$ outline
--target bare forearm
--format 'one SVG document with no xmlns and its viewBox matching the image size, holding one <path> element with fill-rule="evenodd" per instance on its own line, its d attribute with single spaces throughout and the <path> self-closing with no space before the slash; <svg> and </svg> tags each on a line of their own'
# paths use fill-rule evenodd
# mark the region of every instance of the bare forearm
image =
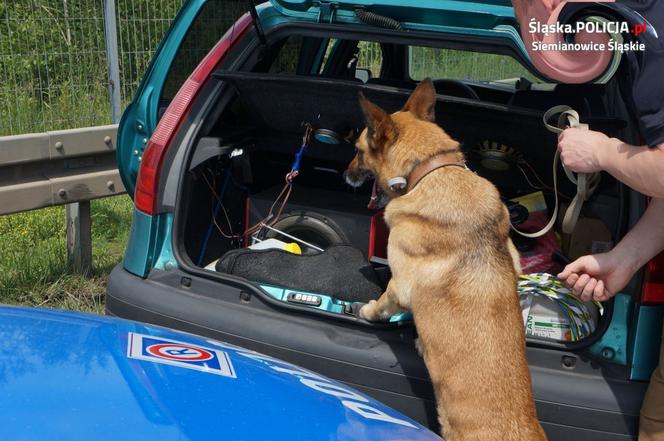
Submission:
<svg viewBox="0 0 664 441">
<path fill-rule="evenodd" d="M 632 146 L 612 137 L 600 153 L 600 166 L 616 178 L 630 187 L 646 195 L 656 198 L 664 198 L 664 144 L 651 148 L 644 146 Z"/>
<path fill-rule="evenodd" d="M 664 249 L 664 206 L 664 199 L 653 199 L 642 217 L 632 230 L 627 234 L 615 248 L 612 252 L 621 257 L 625 264 L 630 266 L 633 273 Z"/>
<path fill-rule="evenodd" d="M 545 11 L 549 13 L 555 9 L 563 0 L 512 0 L 513 7 L 517 16 L 521 19 L 524 15 L 528 18 L 530 18 L 528 15 L 528 10 L 532 11 L 534 9 L 538 7 L 543 6 Z"/>
</svg>

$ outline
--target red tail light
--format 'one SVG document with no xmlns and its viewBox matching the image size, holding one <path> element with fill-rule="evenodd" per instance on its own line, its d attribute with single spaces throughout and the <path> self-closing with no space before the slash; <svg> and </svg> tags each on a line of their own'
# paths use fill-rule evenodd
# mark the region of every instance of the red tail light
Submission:
<svg viewBox="0 0 664 441">
<path fill-rule="evenodd" d="M 662 252 L 646 265 L 645 275 L 641 299 L 642 304 L 664 304 L 664 252 Z"/>
<path fill-rule="evenodd" d="M 157 211 L 157 195 L 160 173 L 164 157 L 167 150 L 185 118 L 191 109 L 191 105 L 213 71 L 236 42 L 240 40 L 251 24 L 252 20 L 250 14 L 244 14 L 227 32 L 201 62 L 186 81 L 170 104 L 157 126 L 144 152 L 139 170 L 135 191 L 134 199 L 137 209 L 147 214 L 154 215 Z"/>
</svg>

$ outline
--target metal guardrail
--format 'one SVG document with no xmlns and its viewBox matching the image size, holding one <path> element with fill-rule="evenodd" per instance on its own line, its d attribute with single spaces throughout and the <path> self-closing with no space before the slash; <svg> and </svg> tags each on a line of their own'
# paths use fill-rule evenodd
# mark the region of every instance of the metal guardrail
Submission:
<svg viewBox="0 0 664 441">
<path fill-rule="evenodd" d="M 0 137 L 0 215 L 39 209 L 56 205 L 66 205 L 66 230 L 68 255 L 76 271 L 85 274 L 89 273 L 92 267 L 92 250 L 90 200 L 125 193 L 115 160 L 117 125 L 103 126 L 23 135 Z"/>
<path fill-rule="evenodd" d="M 122 194 L 125 190 L 119 175 L 115 158 L 117 125 L 106 126 L 48 132 L 24 135 L 0 137 L 0 215 L 78 202 L 85 202 L 98 198 Z"/>
</svg>

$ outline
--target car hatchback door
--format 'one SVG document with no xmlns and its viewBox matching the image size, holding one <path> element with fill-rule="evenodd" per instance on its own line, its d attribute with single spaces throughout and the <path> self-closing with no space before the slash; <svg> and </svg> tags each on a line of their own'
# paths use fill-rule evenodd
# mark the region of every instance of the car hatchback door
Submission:
<svg viewBox="0 0 664 441">
<path fill-rule="evenodd" d="M 117 162 L 123 182 L 129 195 L 133 197 L 139 165 L 145 148 L 159 120 L 172 99 L 193 70 L 235 21 L 249 9 L 250 2 L 246 0 L 189 0 L 183 5 L 157 49 L 131 102 L 124 111 L 118 130 Z"/>
</svg>

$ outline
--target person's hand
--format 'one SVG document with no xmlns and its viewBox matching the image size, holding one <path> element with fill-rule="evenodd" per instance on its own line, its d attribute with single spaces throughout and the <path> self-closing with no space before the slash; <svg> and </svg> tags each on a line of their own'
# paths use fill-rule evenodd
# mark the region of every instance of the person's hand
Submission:
<svg viewBox="0 0 664 441">
<path fill-rule="evenodd" d="M 549 14 L 560 4 L 564 2 L 564 0 L 513 0 L 513 5 L 517 14 L 524 8 L 528 8 L 537 7 L 537 4 L 541 4 L 547 10 Z"/>
<path fill-rule="evenodd" d="M 558 146 L 560 150 L 560 157 L 565 167 L 574 172 L 581 173 L 589 173 L 598 172 L 603 169 L 602 162 L 602 155 L 609 148 L 610 138 L 603 133 L 594 131 L 577 128 L 569 128 L 560 133 L 558 141 Z"/>
<path fill-rule="evenodd" d="M 537 14 L 539 18 L 546 20 L 557 6 L 565 1 L 563 0 L 513 0 L 512 2 L 516 15 L 520 17 L 524 16 L 524 13 L 529 18 L 534 11 L 538 11 L 541 13 L 547 13 L 548 15 L 544 17 Z M 545 11 L 541 10 L 543 5 Z"/>
<path fill-rule="evenodd" d="M 561 3 L 565 0 L 541 0 L 542 3 L 547 9 L 550 13 Z"/>
<path fill-rule="evenodd" d="M 613 252 L 584 256 L 567 265 L 557 277 L 566 281 L 575 295 L 585 302 L 592 300 L 599 301 L 607 301 L 625 287 L 635 272 L 632 266 L 621 256 Z"/>
</svg>

